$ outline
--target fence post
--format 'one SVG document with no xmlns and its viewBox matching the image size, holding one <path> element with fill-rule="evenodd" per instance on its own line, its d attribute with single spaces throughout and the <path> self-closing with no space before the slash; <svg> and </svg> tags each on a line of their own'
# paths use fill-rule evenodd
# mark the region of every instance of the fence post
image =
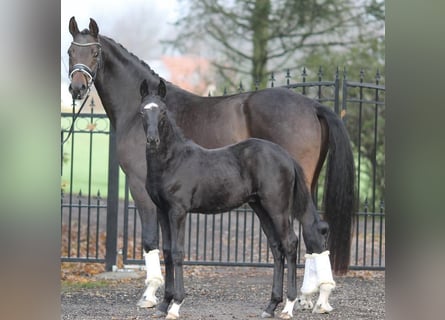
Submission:
<svg viewBox="0 0 445 320">
<path fill-rule="evenodd" d="M 106 271 L 111 271 L 114 264 L 116 264 L 117 250 L 117 235 L 118 227 L 117 229 L 118 219 L 119 173 L 119 165 L 117 159 L 116 135 L 113 126 L 110 126 L 109 147 L 108 176 L 108 185 L 107 208 L 106 231 L 106 247 L 105 264 Z"/>
</svg>

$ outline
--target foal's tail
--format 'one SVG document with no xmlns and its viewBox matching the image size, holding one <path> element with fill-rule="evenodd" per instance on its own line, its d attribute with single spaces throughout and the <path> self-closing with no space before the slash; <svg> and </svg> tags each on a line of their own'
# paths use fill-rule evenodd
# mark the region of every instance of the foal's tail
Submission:
<svg viewBox="0 0 445 320">
<path fill-rule="evenodd" d="M 300 217 L 304 215 L 307 209 L 308 204 L 311 199 L 310 193 L 308 189 L 306 184 L 304 172 L 300 165 L 293 159 L 294 165 L 294 173 L 295 177 L 293 195 L 293 207 L 292 212 L 294 216 L 292 216 L 300 221 Z"/>
<path fill-rule="evenodd" d="M 324 195 L 325 216 L 330 228 L 329 246 L 332 268 L 336 274 L 342 274 L 346 273 L 349 265 L 351 244 L 353 218 L 355 213 L 354 162 L 349 136 L 345 127 L 341 119 L 330 109 L 322 105 L 317 105 L 316 109 L 322 125 L 328 132 L 328 144 L 329 152 L 328 156 Z"/>
</svg>

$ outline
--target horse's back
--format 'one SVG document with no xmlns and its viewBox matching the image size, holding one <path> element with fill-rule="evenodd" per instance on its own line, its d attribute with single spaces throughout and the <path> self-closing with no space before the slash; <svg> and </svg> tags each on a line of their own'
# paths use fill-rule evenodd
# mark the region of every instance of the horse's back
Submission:
<svg viewBox="0 0 445 320">
<path fill-rule="evenodd" d="M 304 171 L 308 180 L 308 187 L 309 187 L 317 167 L 322 149 L 323 139 L 321 124 L 317 115 L 316 108 L 318 102 L 314 100 L 286 88 L 269 88 L 252 93 L 246 101 L 244 109 L 248 131 L 251 137 L 266 139 L 278 144 L 286 150 L 300 164 Z"/>
</svg>

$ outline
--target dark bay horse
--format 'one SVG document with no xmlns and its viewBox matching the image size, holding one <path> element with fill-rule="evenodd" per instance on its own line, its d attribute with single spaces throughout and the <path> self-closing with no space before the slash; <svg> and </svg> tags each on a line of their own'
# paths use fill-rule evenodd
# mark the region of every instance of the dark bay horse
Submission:
<svg viewBox="0 0 445 320">
<path fill-rule="evenodd" d="M 146 135 L 146 152 L 147 170 L 146 189 L 152 200 L 163 213 L 159 217 L 163 239 L 163 248 L 166 270 L 166 279 L 164 299 L 158 308 L 158 313 L 165 314 L 171 302 L 173 302 L 166 319 L 179 319 L 179 309 L 185 297 L 182 268 L 184 256 L 185 226 L 187 212 L 198 212 L 208 214 L 228 211 L 247 203 L 252 207 L 261 222 L 261 226 L 268 239 L 274 260 L 273 288 L 270 302 L 261 316 L 265 317 L 273 317 L 278 303 L 282 302 L 284 269 L 284 261 L 287 260 L 288 270 L 288 287 L 286 304 L 279 318 L 288 319 L 292 318 L 293 308 L 297 298 L 296 275 L 296 262 L 298 238 L 296 232 L 298 228 L 294 223 L 295 219 L 301 223 L 308 254 L 320 254 L 326 250 L 328 224 L 320 219 L 308 191 L 302 169 L 292 157 L 278 145 L 266 140 L 251 138 L 235 144 L 215 149 L 206 149 L 185 138 L 165 105 L 166 87 L 164 81 L 160 80 L 157 94 L 150 94 L 147 82 L 143 80 L 140 87 L 141 98 L 140 109 L 143 125 Z"/>
<path fill-rule="evenodd" d="M 284 88 L 273 88 L 221 97 L 200 97 L 182 89 L 168 82 L 166 103 L 186 137 L 207 148 L 221 147 L 253 137 L 269 140 L 283 147 L 302 167 L 309 190 L 313 193 L 324 162 L 327 156 L 326 185 L 324 203 L 325 217 L 330 226 L 329 243 L 330 257 L 334 271 L 341 274 L 346 272 L 349 264 L 352 216 L 354 212 L 354 164 L 349 138 L 341 119 L 330 109 L 309 98 Z M 152 306 L 156 304 L 154 293 L 163 281 L 158 255 L 159 243 L 157 228 L 157 210 L 145 189 L 146 172 L 145 151 L 145 136 L 142 124 L 135 123 L 134 119 L 139 116 L 139 85 L 143 79 L 147 79 L 150 88 L 157 88 L 160 78 L 143 62 L 109 37 L 100 35 L 96 21 L 90 19 L 89 28 L 80 32 L 73 16 L 69 23 L 69 30 L 74 39 L 68 51 L 71 83 L 69 89 L 74 99 L 82 99 L 93 82 L 117 136 L 117 150 L 119 163 L 127 177 L 130 190 L 141 219 L 144 254 L 147 270 L 147 287 L 139 306 Z"/>
</svg>

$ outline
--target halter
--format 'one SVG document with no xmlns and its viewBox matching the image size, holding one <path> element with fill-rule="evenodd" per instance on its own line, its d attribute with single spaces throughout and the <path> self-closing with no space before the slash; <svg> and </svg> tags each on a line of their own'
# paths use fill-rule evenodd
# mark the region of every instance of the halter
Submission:
<svg viewBox="0 0 445 320">
<path fill-rule="evenodd" d="M 99 46 L 99 58 L 95 70 L 93 70 L 86 65 L 81 63 L 76 64 L 71 67 L 73 68 L 70 68 L 69 77 L 72 82 L 72 78 L 75 72 L 80 72 L 87 76 L 88 82 L 88 90 L 89 90 L 95 79 L 96 75 L 96 73 L 101 63 L 101 51 L 102 47 L 100 43 L 98 42 L 81 43 L 75 42 L 73 41 L 71 44 L 79 46 L 84 47 L 95 45 Z"/>
<path fill-rule="evenodd" d="M 74 65 L 70 68 L 69 77 L 71 82 L 74 72 L 81 72 L 88 77 L 88 81 L 87 94 L 83 102 L 76 115 L 75 116 L 73 111 L 73 117 L 72 124 L 70 128 L 67 136 L 62 143 L 63 146 L 70 137 L 74 129 L 74 125 L 75 121 L 79 115 L 89 97 L 90 88 L 94 81 L 96 76 L 96 73 L 100 66 L 102 61 L 101 58 L 101 51 L 102 47 L 99 42 L 92 42 L 84 44 L 72 41 L 72 44 L 83 47 L 94 45 L 97 45 L 99 48 L 99 58 L 95 70 L 91 70 L 87 65 L 79 63 Z M 73 107 L 75 102 L 73 97 Z"/>
</svg>

